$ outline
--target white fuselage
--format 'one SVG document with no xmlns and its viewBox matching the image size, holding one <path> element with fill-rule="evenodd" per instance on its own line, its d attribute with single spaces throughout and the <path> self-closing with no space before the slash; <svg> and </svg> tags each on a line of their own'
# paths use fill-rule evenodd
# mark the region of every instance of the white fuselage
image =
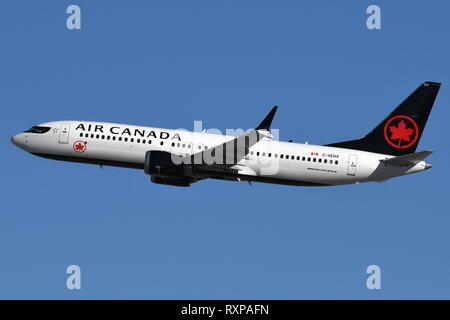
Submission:
<svg viewBox="0 0 450 320">
<path fill-rule="evenodd" d="M 41 156 L 59 160 L 93 163 L 143 169 L 146 152 L 152 150 L 164 151 L 181 155 L 189 155 L 221 144 L 236 137 L 231 136 L 205 133 L 108 123 L 80 121 L 59 121 L 40 124 L 40 126 L 52 128 L 44 133 L 22 132 L 12 138 L 13 143 L 28 152 Z M 424 160 L 409 166 L 389 166 L 379 161 L 393 157 L 388 155 L 341 148 L 276 141 L 264 138 L 251 147 L 248 155 L 232 168 L 239 174 L 199 174 L 199 178 L 215 178 L 231 180 L 243 180 L 296 185 L 336 185 L 357 183 L 371 181 L 383 181 L 390 178 L 425 170 L 426 166 Z"/>
</svg>

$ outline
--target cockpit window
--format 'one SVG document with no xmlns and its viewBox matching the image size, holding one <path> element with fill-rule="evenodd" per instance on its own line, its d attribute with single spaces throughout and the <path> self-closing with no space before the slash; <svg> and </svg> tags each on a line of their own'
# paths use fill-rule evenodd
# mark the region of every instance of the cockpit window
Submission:
<svg viewBox="0 0 450 320">
<path fill-rule="evenodd" d="M 41 134 L 46 132 L 50 130 L 51 128 L 52 127 L 35 126 L 34 126 L 29 129 L 30 130 L 28 130 L 24 132 L 36 133 Z"/>
</svg>

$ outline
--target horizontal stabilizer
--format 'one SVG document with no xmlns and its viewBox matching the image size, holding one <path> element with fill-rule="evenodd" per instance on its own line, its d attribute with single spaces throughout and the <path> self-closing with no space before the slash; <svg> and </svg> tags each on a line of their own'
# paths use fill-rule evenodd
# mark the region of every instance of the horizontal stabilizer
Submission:
<svg viewBox="0 0 450 320">
<path fill-rule="evenodd" d="M 434 151 L 425 150 L 427 151 L 422 151 L 420 152 L 407 154 L 379 161 L 386 163 L 385 164 L 401 166 L 406 165 L 414 165 L 418 163 L 423 160 L 430 155 Z"/>
</svg>

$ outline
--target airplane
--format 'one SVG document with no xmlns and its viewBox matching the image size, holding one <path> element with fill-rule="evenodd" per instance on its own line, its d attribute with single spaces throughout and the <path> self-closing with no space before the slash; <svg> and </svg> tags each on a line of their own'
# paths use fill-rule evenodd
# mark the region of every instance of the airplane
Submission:
<svg viewBox="0 0 450 320">
<path fill-rule="evenodd" d="M 423 160 L 433 152 L 428 150 L 415 152 L 441 84 L 434 82 L 424 82 L 368 134 L 358 139 L 322 145 L 303 144 L 275 140 L 270 132 L 271 124 L 278 107 L 274 107 L 257 127 L 238 136 L 207 133 L 110 123 L 85 121 L 59 121 L 43 123 L 15 135 L 11 139 L 14 145 L 34 155 L 50 159 L 82 163 L 140 169 L 149 175 L 153 183 L 184 187 L 205 179 L 216 179 L 234 181 L 258 182 L 298 186 L 333 186 L 374 181 L 381 182 L 396 177 L 423 171 L 431 168 L 432 164 Z"/>
</svg>

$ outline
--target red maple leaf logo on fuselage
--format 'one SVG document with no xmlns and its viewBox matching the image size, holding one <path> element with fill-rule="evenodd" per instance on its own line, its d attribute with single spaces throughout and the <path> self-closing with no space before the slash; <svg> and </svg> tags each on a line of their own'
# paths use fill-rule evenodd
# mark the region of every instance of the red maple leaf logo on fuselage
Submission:
<svg viewBox="0 0 450 320">
<path fill-rule="evenodd" d="M 76 141 L 73 145 L 74 152 L 75 151 L 79 153 L 84 152 L 86 150 L 86 146 L 84 142 L 82 141 Z"/>
<path fill-rule="evenodd" d="M 80 143 L 76 144 L 75 148 L 78 150 L 83 150 L 84 149 L 84 145 Z"/>
<path fill-rule="evenodd" d="M 399 149 L 402 141 L 402 140 L 406 142 L 410 142 L 410 137 L 413 133 L 415 129 L 407 128 L 404 120 L 402 120 L 396 125 L 398 126 L 389 126 L 390 132 L 391 134 L 390 139 L 393 140 L 398 140 L 398 147 Z"/>
</svg>

